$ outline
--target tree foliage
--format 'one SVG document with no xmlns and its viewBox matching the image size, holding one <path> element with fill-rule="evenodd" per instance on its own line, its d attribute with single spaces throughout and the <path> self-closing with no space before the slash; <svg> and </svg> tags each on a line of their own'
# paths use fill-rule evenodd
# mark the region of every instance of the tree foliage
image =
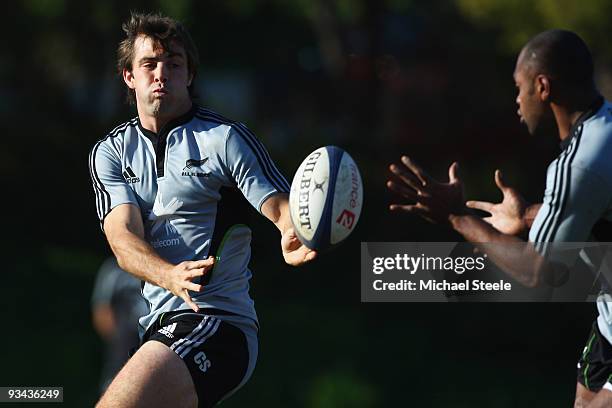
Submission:
<svg viewBox="0 0 612 408">
<path fill-rule="evenodd" d="M 563 0 L 456 0 L 458 8 L 463 15 L 474 23 L 489 28 L 500 30 L 500 44 L 506 51 L 514 53 L 532 36 L 542 31 L 553 28 L 560 28 L 567 29 L 577 32 L 589 45 L 595 53 L 604 56 L 608 61 L 612 59 L 612 50 L 608 45 L 612 29 L 609 23 L 609 18 L 612 13 L 612 2 L 605 0 L 591 0 L 585 1 Z"/>
</svg>

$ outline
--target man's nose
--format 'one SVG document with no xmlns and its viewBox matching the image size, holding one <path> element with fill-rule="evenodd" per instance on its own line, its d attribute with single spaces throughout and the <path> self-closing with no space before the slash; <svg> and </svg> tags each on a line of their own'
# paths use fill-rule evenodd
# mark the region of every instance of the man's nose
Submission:
<svg viewBox="0 0 612 408">
<path fill-rule="evenodd" d="M 167 65 L 163 62 L 159 62 L 155 71 L 155 82 L 165 83 L 168 79 L 168 69 Z"/>
</svg>

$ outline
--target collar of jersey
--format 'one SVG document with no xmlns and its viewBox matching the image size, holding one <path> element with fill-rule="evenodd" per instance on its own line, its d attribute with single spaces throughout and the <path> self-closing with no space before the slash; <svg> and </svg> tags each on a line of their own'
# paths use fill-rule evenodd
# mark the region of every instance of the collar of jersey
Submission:
<svg viewBox="0 0 612 408">
<path fill-rule="evenodd" d="M 171 130 L 175 128 L 191 121 L 194 116 L 197 109 L 196 104 L 192 103 L 190 110 L 186 113 L 170 121 L 163 126 L 158 133 L 148 130 L 143 127 L 139 118 L 137 120 L 138 127 L 143 134 L 151 140 L 154 141 L 161 138 L 165 138 Z"/>
<path fill-rule="evenodd" d="M 587 120 L 596 114 L 601 108 L 604 102 L 604 98 L 600 95 L 591 106 L 584 112 L 583 112 L 571 127 L 570 130 L 570 136 L 560 142 L 561 149 L 564 150 L 568 147 L 572 139 L 578 135 L 581 131 L 582 124 Z"/>
</svg>

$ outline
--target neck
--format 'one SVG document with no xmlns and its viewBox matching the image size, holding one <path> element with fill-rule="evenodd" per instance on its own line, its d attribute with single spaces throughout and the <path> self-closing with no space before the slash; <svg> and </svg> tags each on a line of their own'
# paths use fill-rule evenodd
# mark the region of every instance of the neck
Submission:
<svg viewBox="0 0 612 408">
<path fill-rule="evenodd" d="M 192 107 L 192 103 L 190 99 L 183 104 L 171 113 L 165 114 L 157 113 L 159 114 L 150 114 L 143 108 L 137 105 L 138 114 L 142 127 L 157 134 L 169 122 L 187 113 Z"/>
<path fill-rule="evenodd" d="M 565 102 L 560 104 L 555 103 L 551 103 L 551 108 L 555 117 L 559 133 L 559 137 L 562 141 L 570 137 L 570 130 L 580 117 L 583 114 L 591 107 L 600 96 L 596 89 L 588 93 L 570 98 L 572 102 L 570 103 Z"/>
</svg>

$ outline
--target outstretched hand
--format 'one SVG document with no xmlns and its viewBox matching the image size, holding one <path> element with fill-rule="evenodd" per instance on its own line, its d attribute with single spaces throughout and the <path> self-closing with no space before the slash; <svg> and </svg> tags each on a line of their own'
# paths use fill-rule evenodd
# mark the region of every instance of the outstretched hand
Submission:
<svg viewBox="0 0 612 408">
<path fill-rule="evenodd" d="M 525 212 L 528 206 L 526 202 L 518 192 L 513 188 L 505 184 L 500 170 L 496 170 L 495 175 L 495 182 L 497 186 L 501 191 L 503 195 L 503 201 L 496 204 L 484 201 L 468 201 L 466 204 L 467 207 L 484 211 L 492 214 L 482 219 L 502 233 L 510 235 L 519 236 L 523 234 L 529 229 L 524 219 Z"/>
<path fill-rule="evenodd" d="M 196 312 L 200 309 L 190 296 L 189 291 L 199 292 L 203 289 L 203 285 L 192 282 L 192 280 L 201 277 L 213 267 L 215 261 L 215 257 L 209 256 L 207 259 L 195 261 L 184 261 L 172 267 L 168 272 L 164 274 L 164 279 L 162 283 L 163 287 L 184 300 L 187 305 Z"/>
<path fill-rule="evenodd" d="M 300 242 L 293 228 L 289 228 L 282 233 L 281 243 L 281 247 L 284 259 L 287 264 L 294 266 L 298 266 L 311 261 L 317 256 L 317 252 L 307 247 Z"/>
<path fill-rule="evenodd" d="M 464 211 L 463 186 L 458 174 L 458 163 L 454 161 L 449 168 L 449 182 L 439 182 L 431 177 L 417 164 L 407 156 L 401 156 L 401 164 L 393 164 L 389 167 L 395 178 L 387 182 L 387 187 L 412 203 L 410 204 L 390 204 L 390 211 L 414 213 L 433 223 L 448 223 L 450 214 L 460 214 Z"/>
</svg>

